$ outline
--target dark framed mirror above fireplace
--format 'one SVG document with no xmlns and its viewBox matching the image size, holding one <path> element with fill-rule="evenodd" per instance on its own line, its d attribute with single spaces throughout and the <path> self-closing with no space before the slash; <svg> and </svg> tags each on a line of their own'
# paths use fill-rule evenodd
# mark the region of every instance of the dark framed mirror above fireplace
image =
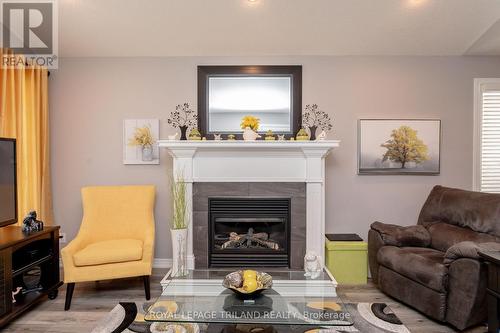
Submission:
<svg viewBox="0 0 500 333">
<path fill-rule="evenodd" d="M 253 116 L 260 119 L 259 133 L 263 134 L 270 130 L 275 134 L 283 135 L 287 138 L 294 137 L 301 127 L 302 119 L 302 66 L 198 66 L 198 126 L 203 136 L 212 139 L 214 134 L 233 134 L 241 140 L 243 130 L 239 127 L 243 116 Z"/>
<path fill-rule="evenodd" d="M 290 240 L 291 218 L 290 214 L 291 198 L 261 198 L 244 197 L 239 198 L 211 197 L 209 201 L 209 222 L 208 263 L 210 267 L 290 267 Z"/>
</svg>

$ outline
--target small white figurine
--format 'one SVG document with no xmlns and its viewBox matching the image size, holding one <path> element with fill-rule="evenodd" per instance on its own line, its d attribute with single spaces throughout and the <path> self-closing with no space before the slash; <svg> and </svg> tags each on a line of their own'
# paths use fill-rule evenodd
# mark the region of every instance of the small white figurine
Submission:
<svg viewBox="0 0 500 333">
<path fill-rule="evenodd" d="M 278 141 L 285 141 L 285 135 L 278 135 Z"/>
<path fill-rule="evenodd" d="M 13 290 L 12 295 L 12 303 L 16 303 L 15 295 L 17 295 L 22 289 L 22 287 L 17 287 L 15 293 Z"/>
<path fill-rule="evenodd" d="M 318 135 L 316 140 L 318 141 L 322 141 L 326 140 L 327 135 L 325 131 L 324 130 Z"/>
<path fill-rule="evenodd" d="M 322 270 L 322 266 L 318 257 L 315 252 L 311 251 L 308 251 L 305 256 L 304 259 L 304 268 L 305 272 L 304 276 L 309 277 L 311 277 L 311 279 L 315 279 L 318 278 Z"/>
<path fill-rule="evenodd" d="M 214 134 L 214 141 L 221 141 L 222 139 L 222 135 L 220 134 Z"/>
<path fill-rule="evenodd" d="M 175 135 L 170 135 L 168 136 L 168 140 L 172 140 L 173 141 L 177 139 L 178 133 L 173 134 Z"/>
</svg>

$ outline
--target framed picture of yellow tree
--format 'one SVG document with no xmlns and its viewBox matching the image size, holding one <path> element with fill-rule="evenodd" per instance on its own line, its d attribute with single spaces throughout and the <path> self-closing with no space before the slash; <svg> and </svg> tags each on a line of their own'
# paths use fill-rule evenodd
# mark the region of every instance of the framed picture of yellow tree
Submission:
<svg viewBox="0 0 500 333">
<path fill-rule="evenodd" d="M 441 120 L 432 119 L 359 119 L 358 124 L 358 174 L 363 175 L 438 175 L 440 171 Z"/>
</svg>

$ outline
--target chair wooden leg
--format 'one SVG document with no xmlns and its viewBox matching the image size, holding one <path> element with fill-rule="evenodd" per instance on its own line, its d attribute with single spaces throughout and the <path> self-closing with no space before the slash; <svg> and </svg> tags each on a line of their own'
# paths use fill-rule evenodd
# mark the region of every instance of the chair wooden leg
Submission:
<svg viewBox="0 0 500 333">
<path fill-rule="evenodd" d="M 143 276 L 144 285 L 146 300 L 150 300 L 150 276 Z"/>
<path fill-rule="evenodd" d="M 72 298 L 73 293 L 75 285 L 75 283 L 68 283 L 67 286 L 66 297 L 65 301 L 65 305 L 64 310 L 66 311 L 70 309 Z"/>
</svg>

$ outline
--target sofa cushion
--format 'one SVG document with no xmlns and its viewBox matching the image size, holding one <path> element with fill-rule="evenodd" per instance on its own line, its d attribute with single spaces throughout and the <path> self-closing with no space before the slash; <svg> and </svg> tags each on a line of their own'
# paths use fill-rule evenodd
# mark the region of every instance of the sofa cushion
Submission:
<svg viewBox="0 0 500 333">
<path fill-rule="evenodd" d="M 500 206 L 500 194 L 468 191 L 440 186 L 435 186 L 423 206 L 419 217 L 418 224 L 425 224 L 438 221 L 462 227 L 466 227 L 478 232 L 485 233 L 500 237 Z"/>
<path fill-rule="evenodd" d="M 95 265 L 116 263 L 141 260 L 142 258 L 143 246 L 142 241 L 134 239 L 120 239 L 118 240 L 113 240 L 97 242 L 89 245 L 74 254 L 73 258 L 75 266 L 91 266 Z"/>
<path fill-rule="evenodd" d="M 444 253 L 430 248 L 383 246 L 379 251 L 377 257 L 380 264 L 410 279 L 438 292 L 445 292 L 447 288 L 447 279 L 448 269 L 443 263 Z"/>
<path fill-rule="evenodd" d="M 429 225 L 428 230 L 431 236 L 431 247 L 442 252 L 446 252 L 451 246 L 464 241 L 471 241 L 476 243 L 495 242 L 500 241 L 500 239 L 492 235 L 476 232 L 470 229 L 457 226 L 445 223 L 440 222 Z"/>
<path fill-rule="evenodd" d="M 445 318 L 447 307 L 447 293 L 443 292 L 438 292 L 412 280 L 390 269 L 381 266 L 379 273 L 379 285 L 381 290 L 385 293 L 407 304 L 429 316 L 437 320 L 443 321 Z"/>
</svg>

